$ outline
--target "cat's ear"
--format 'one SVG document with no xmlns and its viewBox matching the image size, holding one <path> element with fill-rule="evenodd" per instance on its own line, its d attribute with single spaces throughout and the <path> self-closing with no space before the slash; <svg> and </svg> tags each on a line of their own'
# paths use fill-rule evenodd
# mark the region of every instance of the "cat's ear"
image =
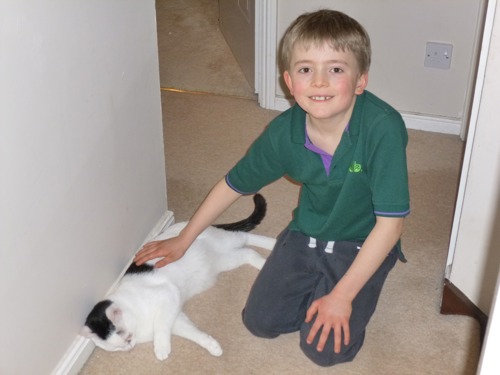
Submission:
<svg viewBox="0 0 500 375">
<path fill-rule="evenodd" d="M 111 304 L 106 311 L 106 315 L 109 320 L 114 324 L 115 324 L 121 320 L 122 318 L 122 310 L 115 304 Z"/>
<path fill-rule="evenodd" d="M 86 326 L 83 326 L 80 332 L 80 335 L 86 338 L 90 338 L 94 336 L 96 336 L 95 335 L 89 327 L 85 325 Z"/>
</svg>

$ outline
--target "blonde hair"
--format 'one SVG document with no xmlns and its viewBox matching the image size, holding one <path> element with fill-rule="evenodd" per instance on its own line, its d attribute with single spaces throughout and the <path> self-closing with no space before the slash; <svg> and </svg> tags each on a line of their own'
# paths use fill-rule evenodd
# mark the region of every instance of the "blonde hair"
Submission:
<svg viewBox="0 0 500 375">
<path fill-rule="evenodd" d="M 368 72 L 371 60 L 371 49 L 369 36 L 365 29 L 357 21 L 343 13 L 338 11 L 324 9 L 315 12 L 302 14 L 288 27 L 282 40 L 280 57 L 282 69 L 289 70 L 293 51 L 293 49 L 297 43 L 301 43 L 308 49 L 311 45 L 318 46 L 322 46 L 325 42 L 329 44 L 331 48 L 337 51 L 348 52 L 353 53 L 357 62 L 360 73 L 364 73 Z"/>
</svg>

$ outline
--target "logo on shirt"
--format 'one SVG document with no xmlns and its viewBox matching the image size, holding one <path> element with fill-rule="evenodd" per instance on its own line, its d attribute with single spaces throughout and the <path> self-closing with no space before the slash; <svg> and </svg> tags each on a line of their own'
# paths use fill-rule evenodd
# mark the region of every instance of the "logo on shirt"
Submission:
<svg viewBox="0 0 500 375">
<path fill-rule="evenodd" d="M 361 164 L 360 164 L 355 161 L 353 161 L 349 167 L 349 172 L 353 173 L 357 173 L 362 172 L 362 168 Z"/>
</svg>

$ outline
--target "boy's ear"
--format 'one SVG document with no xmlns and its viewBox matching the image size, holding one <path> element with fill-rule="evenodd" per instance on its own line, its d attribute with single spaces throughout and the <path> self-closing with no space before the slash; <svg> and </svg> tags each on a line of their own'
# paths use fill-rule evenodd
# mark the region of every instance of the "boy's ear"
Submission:
<svg viewBox="0 0 500 375">
<path fill-rule="evenodd" d="M 293 88 L 293 83 L 290 75 L 288 71 L 284 71 L 283 77 L 286 84 L 289 90 L 291 95 L 293 96 L 294 95 Z"/>
<path fill-rule="evenodd" d="M 358 79 L 356 87 L 355 94 L 358 95 L 362 94 L 366 88 L 368 83 L 368 72 L 360 74 L 360 75 Z"/>
</svg>

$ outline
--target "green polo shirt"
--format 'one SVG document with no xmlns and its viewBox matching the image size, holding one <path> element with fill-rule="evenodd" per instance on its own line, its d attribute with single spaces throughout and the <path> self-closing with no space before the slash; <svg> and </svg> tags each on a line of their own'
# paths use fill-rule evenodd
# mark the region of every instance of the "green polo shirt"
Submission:
<svg viewBox="0 0 500 375">
<path fill-rule="evenodd" d="M 226 180 L 230 187 L 241 194 L 251 194 L 283 176 L 287 176 L 301 184 L 300 200 L 288 228 L 324 241 L 365 240 L 375 224 L 376 216 L 401 217 L 408 215 L 410 209 L 406 152 L 408 137 L 404 121 L 396 110 L 367 91 L 357 97 L 351 120 L 338 145 L 327 174 L 319 154 L 306 148 L 305 113 L 297 104 L 274 119 L 253 144 L 247 153 L 228 173 Z"/>
</svg>

